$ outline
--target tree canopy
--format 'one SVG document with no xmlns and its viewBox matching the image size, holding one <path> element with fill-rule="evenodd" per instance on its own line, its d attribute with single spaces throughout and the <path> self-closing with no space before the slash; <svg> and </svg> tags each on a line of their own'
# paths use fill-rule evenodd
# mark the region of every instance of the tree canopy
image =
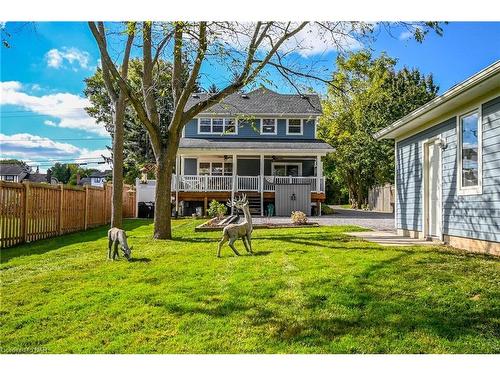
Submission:
<svg viewBox="0 0 500 375">
<path fill-rule="evenodd" d="M 373 138 L 374 133 L 427 102 L 436 96 L 438 88 L 433 81 L 432 75 L 424 75 L 416 69 L 403 68 L 396 71 L 397 60 L 384 54 L 374 57 L 369 51 L 360 51 L 346 56 L 338 56 L 336 63 L 336 70 L 333 74 L 331 87 L 323 104 L 324 114 L 320 121 L 318 132 L 319 136 L 327 141 L 336 149 L 326 161 L 326 170 L 331 170 L 330 178 L 342 182 L 348 190 L 352 205 L 359 208 L 366 203 L 368 190 L 376 185 L 394 181 L 394 150 L 392 141 L 378 141 Z"/>
</svg>

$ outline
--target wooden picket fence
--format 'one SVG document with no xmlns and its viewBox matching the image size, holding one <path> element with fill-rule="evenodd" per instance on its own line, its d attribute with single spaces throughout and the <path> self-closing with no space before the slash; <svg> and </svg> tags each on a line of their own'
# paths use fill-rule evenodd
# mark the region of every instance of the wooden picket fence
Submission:
<svg viewBox="0 0 500 375">
<path fill-rule="evenodd" d="M 90 186 L 78 187 L 25 182 L 19 183 L 0 181 L 0 248 L 10 247 L 23 242 L 30 242 L 45 238 L 57 236 L 98 226 L 108 224 L 111 217 L 111 207 L 112 185 L 107 183 L 103 188 Z M 136 200 L 136 194 L 130 185 L 124 185 L 123 194 L 123 217 L 135 217 Z"/>
</svg>

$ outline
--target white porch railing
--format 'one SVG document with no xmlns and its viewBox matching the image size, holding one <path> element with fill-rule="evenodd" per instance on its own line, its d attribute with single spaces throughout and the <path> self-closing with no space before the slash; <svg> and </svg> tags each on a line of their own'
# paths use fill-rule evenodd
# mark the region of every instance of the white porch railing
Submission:
<svg viewBox="0 0 500 375">
<path fill-rule="evenodd" d="M 314 176 L 306 177 L 278 176 L 263 176 L 263 188 L 262 190 L 261 176 L 219 176 L 197 175 L 178 175 L 178 183 L 174 174 L 172 177 L 172 191 L 182 191 L 193 192 L 216 191 L 232 191 L 234 186 L 234 191 L 238 191 L 271 192 L 275 191 L 275 183 L 310 183 L 312 192 L 324 192 L 324 177 L 319 179 L 320 186 L 318 190 L 318 178 Z"/>
<path fill-rule="evenodd" d="M 260 186 L 259 179 L 260 181 L 260 176 L 237 176 L 236 175 L 237 179 L 236 191 L 260 191 Z"/>
</svg>

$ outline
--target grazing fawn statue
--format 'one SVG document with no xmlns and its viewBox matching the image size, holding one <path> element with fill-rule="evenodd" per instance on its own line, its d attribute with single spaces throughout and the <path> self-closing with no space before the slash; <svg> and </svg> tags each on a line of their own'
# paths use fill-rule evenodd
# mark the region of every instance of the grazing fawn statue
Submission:
<svg viewBox="0 0 500 375">
<path fill-rule="evenodd" d="M 228 206 L 243 210 L 244 216 L 244 220 L 240 223 L 226 225 L 223 230 L 223 236 L 218 245 L 218 251 L 217 256 L 220 257 L 222 245 L 227 242 L 229 246 L 238 257 L 240 255 L 233 244 L 237 239 L 241 238 L 246 249 L 249 254 L 253 254 L 251 243 L 251 236 L 253 229 L 251 215 L 249 209 L 249 203 L 244 193 L 241 198 L 228 202 Z"/>
<path fill-rule="evenodd" d="M 130 261 L 132 248 L 128 246 L 127 240 L 127 236 L 124 230 L 115 227 L 108 230 L 108 259 L 114 260 L 119 256 L 118 249 L 118 245 L 120 245 L 126 259 Z M 113 251 L 111 250 L 113 245 Z"/>
</svg>

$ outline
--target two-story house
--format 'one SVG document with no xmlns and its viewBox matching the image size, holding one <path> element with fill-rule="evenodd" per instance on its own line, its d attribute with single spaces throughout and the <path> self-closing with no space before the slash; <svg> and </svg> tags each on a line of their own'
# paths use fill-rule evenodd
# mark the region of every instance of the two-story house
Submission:
<svg viewBox="0 0 500 375">
<path fill-rule="evenodd" d="M 333 150 L 331 146 L 316 138 L 317 120 L 322 113 L 319 96 L 314 94 L 303 95 L 281 94 L 265 88 L 260 88 L 247 93 L 234 93 L 191 120 L 184 128 L 177 157 L 176 170 L 172 184 L 173 202 L 180 215 L 189 215 L 201 209 L 206 211 L 207 205 L 212 199 L 225 202 L 236 194 L 245 193 L 249 198 L 253 213 L 264 215 L 273 203 L 276 215 L 289 215 L 289 209 L 304 207 L 308 214 L 314 206 L 314 212 L 320 214 L 320 204 L 326 199 L 321 158 Z M 154 196 L 150 180 L 149 187 L 138 184 L 138 201 L 152 201 Z M 193 94 L 186 106 L 192 106 L 210 93 Z M 292 186 L 292 190 L 281 188 L 285 185 Z M 306 186 L 295 191 L 293 186 Z"/>
</svg>

